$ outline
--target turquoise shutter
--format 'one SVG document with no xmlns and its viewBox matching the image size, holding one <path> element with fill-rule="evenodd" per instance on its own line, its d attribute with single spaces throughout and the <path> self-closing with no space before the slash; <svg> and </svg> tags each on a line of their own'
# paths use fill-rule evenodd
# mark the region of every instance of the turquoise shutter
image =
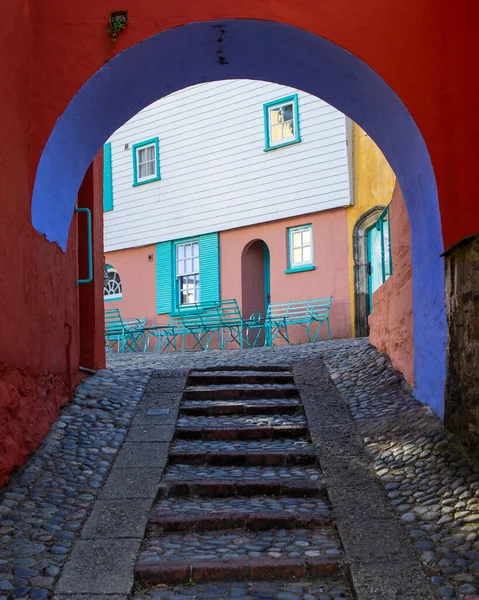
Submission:
<svg viewBox="0 0 479 600">
<path fill-rule="evenodd" d="M 220 282 L 219 259 L 219 237 L 218 233 L 213 233 L 204 235 L 199 237 L 200 278 L 200 296 L 201 302 L 210 301 L 220 301 Z"/>
<path fill-rule="evenodd" d="M 171 241 L 156 244 L 156 310 L 157 314 L 171 313 L 173 306 L 173 289 L 174 285 L 173 262 L 173 245 Z"/>
<path fill-rule="evenodd" d="M 113 210 L 113 195 L 112 172 L 111 145 L 111 143 L 105 143 L 103 151 L 103 198 L 104 212 Z"/>
</svg>

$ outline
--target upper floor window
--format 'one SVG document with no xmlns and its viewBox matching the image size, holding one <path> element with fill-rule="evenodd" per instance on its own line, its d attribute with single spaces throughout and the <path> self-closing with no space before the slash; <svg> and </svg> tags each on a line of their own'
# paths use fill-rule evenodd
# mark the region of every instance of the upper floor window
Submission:
<svg viewBox="0 0 479 600">
<path fill-rule="evenodd" d="M 298 95 L 296 94 L 267 103 L 264 106 L 265 146 L 265 151 L 300 142 L 298 100 Z"/>
<path fill-rule="evenodd" d="M 133 185 L 135 186 L 155 181 L 160 179 L 159 146 L 159 141 L 157 137 L 149 140 L 142 142 L 133 145 L 133 169 L 134 181 Z"/>
<path fill-rule="evenodd" d="M 177 289 L 178 305 L 186 305 L 200 302 L 200 275 L 199 244 L 198 240 L 185 243 L 176 244 L 176 271 Z"/>
<path fill-rule="evenodd" d="M 114 267 L 110 265 L 106 265 L 105 268 L 108 275 L 108 281 L 105 277 L 104 290 L 104 301 L 108 301 L 119 300 L 122 298 L 122 286 L 120 277 L 118 271 Z"/>
<path fill-rule="evenodd" d="M 312 225 L 306 225 L 288 229 L 289 261 L 289 269 L 285 272 L 291 272 L 303 270 L 310 270 L 314 269 L 313 258 L 313 246 Z"/>
</svg>

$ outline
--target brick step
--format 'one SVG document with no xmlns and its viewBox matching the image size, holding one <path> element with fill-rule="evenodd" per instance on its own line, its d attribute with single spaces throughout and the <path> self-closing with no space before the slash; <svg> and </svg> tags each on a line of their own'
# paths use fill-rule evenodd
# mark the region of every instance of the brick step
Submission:
<svg viewBox="0 0 479 600">
<path fill-rule="evenodd" d="M 296 387 L 292 384 L 267 384 L 261 385 L 245 384 L 231 385 L 188 386 L 183 393 L 183 400 L 202 400 L 225 399 L 252 398 L 295 398 L 299 395 Z"/>
<path fill-rule="evenodd" d="M 239 578 L 258 579 L 272 577 L 294 577 L 329 575 L 335 572 L 342 555 L 340 541 L 334 528 L 326 526 L 306 528 L 249 531 L 247 530 L 228 529 L 209 532 L 165 533 L 158 537 L 149 537 L 144 541 L 135 571 L 140 583 L 177 583 L 191 581 L 214 581 L 220 579 Z"/>
<path fill-rule="evenodd" d="M 305 498 L 288 497 L 272 498 L 261 496 L 260 497 L 194 498 L 168 498 L 160 499 L 151 512 L 148 523 L 148 531 L 153 535 L 158 535 L 163 531 L 198 531 L 239 528 L 252 529 L 301 528 L 328 524 L 331 520 L 331 513 L 325 501 L 320 498 Z"/>
<path fill-rule="evenodd" d="M 344 568 L 342 562 L 323 558 L 291 559 L 267 559 L 259 560 L 247 559 L 209 560 L 159 561 L 153 564 L 141 562 L 141 557 L 135 568 L 135 580 L 140 586 L 164 584 L 188 584 L 188 590 L 192 589 L 191 584 L 196 583 L 221 581 L 221 582 L 239 579 L 254 581 L 283 578 L 292 580 L 307 577 L 328 577 L 341 572 Z M 271 596 L 262 596 L 266 598 Z"/>
<path fill-rule="evenodd" d="M 249 497 L 262 495 L 296 497 L 320 497 L 324 499 L 324 489 L 321 472 L 317 467 L 255 466 L 242 466 L 238 467 L 228 466 L 199 466 L 188 464 L 177 464 L 168 466 L 159 489 L 159 496 L 164 497 L 192 496 L 211 497 L 227 497 L 236 496 Z"/>
<path fill-rule="evenodd" d="M 205 478 L 201 481 L 191 480 L 170 480 L 169 482 L 161 483 L 158 489 L 158 497 L 190 497 L 194 496 L 209 497 L 255 496 L 259 494 L 274 496 L 295 496 L 303 498 L 310 497 L 325 497 L 326 487 L 320 482 L 304 480 L 295 480 L 287 481 L 280 479 L 272 479 L 262 482 L 244 482 L 218 478 L 210 479 Z"/>
<path fill-rule="evenodd" d="M 251 599 L 295 598 L 300 599 L 306 598 L 310 599 L 335 598 L 342 600 L 352 600 L 353 595 L 344 575 L 337 573 L 335 575 L 311 579 L 297 579 L 291 582 L 280 580 L 236 581 L 227 581 L 219 583 L 202 583 L 183 585 L 167 585 L 161 584 L 157 587 L 151 587 L 147 590 L 143 589 L 132 596 L 133 600 L 167 600 L 181 598 L 216 600 Z"/>
<path fill-rule="evenodd" d="M 239 414 L 255 415 L 262 414 L 275 414 L 280 413 L 287 414 L 303 412 L 303 408 L 299 400 L 294 398 L 288 399 L 236 399 L 228 401 L 214 400 L 193 400 L 183 401 L 181 405 L 181 414 L 194 416 L 217 416 Z"/>
<path fill-rule="evenodd" d="M 242 440 L 215 440 L 211 441 L 195 440 L 177 440 L 170 446 L 169 455 L 170 462 L 177 462 L 216 465 L 292 465 L 296 464 L 313 465 L 317 463 L 317 456 L 314 447 L 305 437 L 293 439 L 278 439 Z"/>
<path fill-rule="evenodd" d="M 294 384 L 294 378 L 290 371 L 279 371 L 275 372 L 267 371 L 236 371 L 193 371 L 189 373 L 188 382 L 188 386 L 245 384 Z"/>
<path fill-rule="evenodd" d="M 308 430 L 304 415 L 293 416 L 282 414 L 274 415 L 204 417 L 181 416 L 178 420 L 176 432 L 177 438 L 186 439 L 219 440 L 239 440 L 269 438 L 294 438 L 307 436 Z"/>
</svg>

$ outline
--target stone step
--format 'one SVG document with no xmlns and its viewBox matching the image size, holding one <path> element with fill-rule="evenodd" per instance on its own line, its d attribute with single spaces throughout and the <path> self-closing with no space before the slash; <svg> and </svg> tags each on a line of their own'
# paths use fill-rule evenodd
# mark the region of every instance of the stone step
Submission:
<svg viewBox="0 0 479 600">
<path fill-rule="evenodd" d="M 238 440 L 268 438 L 292 438 L 303 437 L 307 434 L 308 430 L 304 415 L 293 416 L 285 414 L 277 414 L 275 415 L 238 416 L 228 416 L 210 417 L 182 416 L 178 419 L 176 432 L 179 439 L 223 440 Z"/>
<path fill-rule="evenodd" d="M 191 371 L 188 378 L 188 385 L 195 386 L 207 385 L 256 384 L 277 384 L 294 383 L 294 378 L 291 371 L 271 371 L 267 370 L 261 371 L 254 371 L 248 370 L 241 371 L 237 370 L 223 371 L 210 370 L 210 371 Z"/>
<path fill-rule="evenodd" d="M 180 411 L 182 415 L 215 416 L 241 414 L 257 415 L 258 414 L 275 414 L 279 413 L 290 414 L 304 413 L 303 408 L 299 400 L 295 398 L 270 398 L 266 399 L 243 399 L 221 400 L 187 400 L 182 402 Z"/>
<path fill-rule="evenodd" d="M 233 384 L 229 385 L 187 386 L 183 394 L 183 400 L 211 400 L 216 399 L 261 398 L 294 398 L 298 396 L 297 388 L 292 384 L 266 384 L 262 385 L 252 384 Z"/>
<path fill-rule="evenodd" d="M 137 580 L 140 584 L 165 583 L 181 583 L 201 581 L 213 581 L 229 579 L 251 579 L 298 577 L 325 575 L 330 575 L 338 570 L 342 554 L 340 542 L 334 527 L 322 526 L 323 527 L 254 531 L 229 529 L 211 532 L 167 533 L 157 537 L 150 537 L 145 540 L 135 569 Z"/>
<path fill-rule="evenodd" d="M 257 496 L 251 497 L 203 498 L 199 497 L 187 498 L 165 498 L 158 501 L 149 516 L 148 527 L 150 534 L 158 535 L 164 531 L 198 531 L 239 528 L 251 529 L 300 528 L 329 524 L 331 520 L 330 509 L 322 498 L 273 497 Z"/>
<path fill-rule="evenodd" d="M 325 498 L 321 472 L 317 467 L 256 466 L 243 466 L 239 467 L 227 466 L 199 466 L 188 464 L 177 464 L 168 466 L 159 489 L 159 496 L 164 497 L 194 496 L 209 497 L 224 497 L 239 496 L 248 497 L 260 495 L 298 497 L 318 497 Z"/>
<path fill-rule="evenodd" d="M 263 599 L 268 600 L 276 599 L 313 600 L 331 599 L 338 600 L 353 600 L 353 595 L 344 575 L 338 573 L 318 579 L 302 579 L 291 582 L 286 582 L 282 580 L 246 581 L 231 581 L 166 586 L 162 584 L 134 594 L 132 600 L 174 600 L 178 598 L 184 598 L 212 600 L 231 600 L 235 598 L 253 600 Z"/>
<path fill-rule="evenodd" d="M 206 441 L 200 440 L 177 440 L 171 444 L 169 452 L 169 460 L 174 463 L 176 462 L 217 465 L 292 465 L 297 464 L 312 465 L 317 463 L 317 456 L 314 447 L 306 437 L 292 439 L 272 439 L 223 441 L 223 440 Z"/>
</svg>

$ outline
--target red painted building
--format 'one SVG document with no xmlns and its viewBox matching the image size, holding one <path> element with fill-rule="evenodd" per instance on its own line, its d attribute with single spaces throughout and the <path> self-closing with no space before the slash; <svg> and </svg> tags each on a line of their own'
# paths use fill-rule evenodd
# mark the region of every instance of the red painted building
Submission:
<svg viewBox="0 0 479 600">
<path fill-rule="evenodd" d="M 119 8 L 128 10 L 128 25 L 114 43 L 106 32 L 112 5 L 104 0 L 84 0 L 81 5 L 50 0 L 6 0 L 2 6 L 0 66 L 1 147 L 0 152 L 1 241 L 0 268 L 2 291 L 0 321 L 0 482 L 37 447 L 62 404 L 66 403 L 80 374 L 78 366 L 103 367 L 102 220 L 100 173 L 88 167 L 108 136 L 124 121 L 161 95 L 201 81 L 225 78 L 260 78 L 269 71 L 271 80 L 316 94 L 354 119 L 374 138 L 397 174 L 409 214 L 412 242 L 416 396 L 442 414 L 446 369 L 446 329 L 442 251 L 479 230 L 479 211 L 475 198 L 476 141 L 479 131 L 474 73 L 479 53 L 475 33 L 479 9 L 475 0 L 465 0 L 460 6 L 431 0 L 338 0 L 262 3 L 246 0 L 231 2 L 182 0 L 167 5 L 149 0 L 126 0 Z M 94 283 L 77 287 L 78 271 L 83 277 L 86 258 L 86 233 L 82 215 L 72 215 L 78 192 L 78 205 L 93 209 Z"/>
</svg>

